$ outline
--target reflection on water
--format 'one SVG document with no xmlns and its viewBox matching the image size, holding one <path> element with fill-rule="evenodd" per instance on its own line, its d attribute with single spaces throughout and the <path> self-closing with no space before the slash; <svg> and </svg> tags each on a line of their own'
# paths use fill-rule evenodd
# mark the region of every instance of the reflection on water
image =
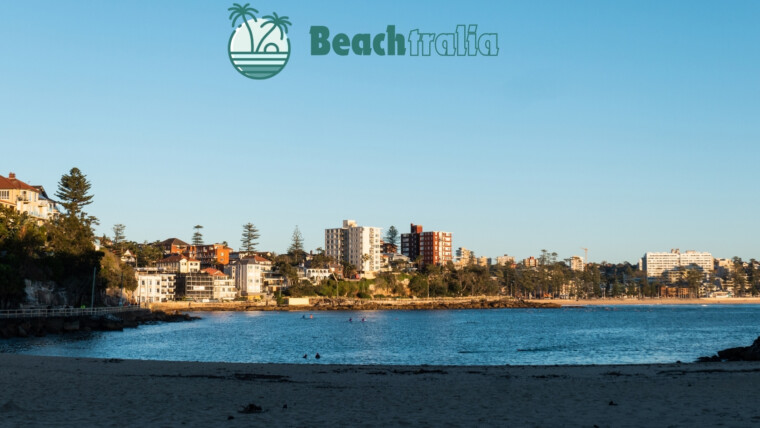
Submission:
<svg viewBox="0 0 760 428">
<path fill-rule="evenodd" d="M 300 363 L 314 363 L 313 354 L 321 354 L 320 363 L 361 364 L 525 365 L 544 364 L 615 364 L 690 361 L 728 347 L 749 345 L 760 333 L 760 305 L 737 306 L 657 306 L 568 308 L 555 310 L 539 309 L 518 309 L 418 311 L 317 312 L 305 315 L 301 312 L 233 312 L 197 313 L 204 319 L 194 322 L 148 325 L 122 332 L 94 332 L 0 341 L 0 352 L 57 356 L 165 360 Z"/>
</svg>

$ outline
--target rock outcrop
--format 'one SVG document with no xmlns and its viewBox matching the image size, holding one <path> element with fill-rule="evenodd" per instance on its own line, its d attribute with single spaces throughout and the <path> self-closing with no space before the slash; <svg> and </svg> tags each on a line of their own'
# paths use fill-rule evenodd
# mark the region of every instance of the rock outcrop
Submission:
<svg viewBox="0 0 760 428">
<path fill-rule="evenodd" d="M 701 357 L 697 360 L 700 362 L 734 361 L 760 361 L 760 336 L 753 343 L 752 345 L 745 347 L 737 347 L 725 349 L 717 352 L 717 355 L 709 357 Z"/>
<path fill-rule="evenodd" d="M 125 328 L 134 328 L 142 324 L 149 324 L 161 322 L 171 322 L 190 321 L 199 318 L 189 316 L 188 314 L 176 312 L 169 314 L 162 311 L 138 310 L 127 312 L 94 316 L 43 317 L 37 318 L 22 318 L 0 319 L 0 338 L 25 337 L 35 336 L 40 337 L 49 334 L 62 334 L 83 331 L 121 331 Z"/>
</svg>

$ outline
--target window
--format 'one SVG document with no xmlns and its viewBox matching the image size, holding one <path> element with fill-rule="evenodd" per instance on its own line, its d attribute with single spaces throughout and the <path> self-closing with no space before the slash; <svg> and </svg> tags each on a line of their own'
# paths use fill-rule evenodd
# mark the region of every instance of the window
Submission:
<svg viewBox="0 0 760 428">
<path fill-rule="evenodd" d="M 0 199 L 5 200 L 9 200 L 10 198 L 10 191 L 8 190 L 0 190 Z"/>
</svg>

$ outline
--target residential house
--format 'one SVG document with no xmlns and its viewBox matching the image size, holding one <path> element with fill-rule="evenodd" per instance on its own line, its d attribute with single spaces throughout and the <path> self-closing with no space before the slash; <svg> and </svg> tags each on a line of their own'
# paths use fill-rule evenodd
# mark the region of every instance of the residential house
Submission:
<svg viewBox="0 0 760 428">
<path fill-rule="evenodd" d="M 120 258 L 121 262 L 132 266 L 136 266 L 137 261 L 135 255 L 128 249 L 127 249 L 121 254 Z"/>
<path fill-rule="evenodd" d="M 0 205 L 13 208 L 20 213 L 25 213 L 34 218 L 40 223 L 51 219 L 59 213 L 57 209 L 56 202 L 49 198 L 42 186 L 32 186 L 16 178 L 15 173 L 11 172 L 8 177 L 0 176 Z"/>
<path fill-rule="evenodd" d="M 303 266 L 299 266 L 297 272 L 299 279 L 303 279 L 307 280 L 313 284 L 318 284 L 322 281 L 329 278 L 333 275 L 332 271 L 328 268 L 311 268 Z"/>
<path fill-rule="evenodd" d="M 174 254 L 182 254 L 186 252 L 189 246 L 187 243 L 177 238 L 170 238 L 159 243 L 160 248 L 161 248 L 166 256 Z"/>
<path fill-rule="evenodd" d="M 170 272 L 181 273 L 196 273 L 200 271 L 200 261 L 181 254 L 175 254 L 156 262 L 156 267 Z"/>
</svg>

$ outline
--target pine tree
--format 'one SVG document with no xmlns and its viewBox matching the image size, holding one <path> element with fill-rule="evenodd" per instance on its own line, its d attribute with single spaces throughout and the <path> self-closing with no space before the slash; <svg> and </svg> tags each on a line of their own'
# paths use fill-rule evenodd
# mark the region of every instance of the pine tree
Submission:
<svg viewBox="0 0 760 428">
<path fill-rule="evenodd" d="M 298 256 L 304 252 L 303 241 L 303 237 L 297 225 L 296 224 L 292 237 L 292 242 L 288 250 L 288 253 Z"/>
<path fill-rule="evenodd" d="M 59 182 L 56 194 L 61 206 L 65 209 L 65 213 L 57 217 L 49 227 L 49 235 L 53 251 L 80 255 L 92 250 L 94 237 L 93 225 L 98 223 L 97 218 L 89 215 L 83 211 L 84 207 L 92 203 L 93 195 L 88 194 L 91 185 L 84 174 L 77 168 L 72 168 L 69 173 L 62 176 Z"/>
<path fill-rule="evenodd" d="M 257 241 L 260 236 L 259 231 L 253 224 L 249 222 L 243 226 L 243 231 L 241 241 L 241 250 L 249 253 L 255 251 L 256 247 L 258 243 Z"/>
<path fill-rule="evenodd" d="M 385 242 L 391 244 L 395 246 L 397 246 L 398 238 L 398 230 L 394 227 L 396 226 L 391 225 L 386 233 L 385 240 Z"/>
<path fill-rule="evenodd" d="M 77 168 L 75 167 L 70 170 L 69 174 L 65 174 L 61 177 L 56 195 L 60 202 L 62 207 L 66 210 L 67 215 L 82 218 L 86 218 L 87 214 L 82 211 L 82 208 L 92 203 L 93 195 L 88 195 L 91 185 L 84 174 Z"/>
<path fill-rule="evenodd" d="M 198 246 L 203 245 L 203 236 L 201 232 L 199 231 L 204 228 L 203 227 L 202 225 L 198 225 L 194 226 L 195 231 L 192 238 L 192 245 Z"/>
<path fill-rule="evenodd" d="M 121 246 L 125 240 L 125 225 L 121 224 L 117 224 L 113 226 L 113 234 L 114 232 L 113 240 L 113 244 L 115 248 L 121 249 Z"/>
</svg>

